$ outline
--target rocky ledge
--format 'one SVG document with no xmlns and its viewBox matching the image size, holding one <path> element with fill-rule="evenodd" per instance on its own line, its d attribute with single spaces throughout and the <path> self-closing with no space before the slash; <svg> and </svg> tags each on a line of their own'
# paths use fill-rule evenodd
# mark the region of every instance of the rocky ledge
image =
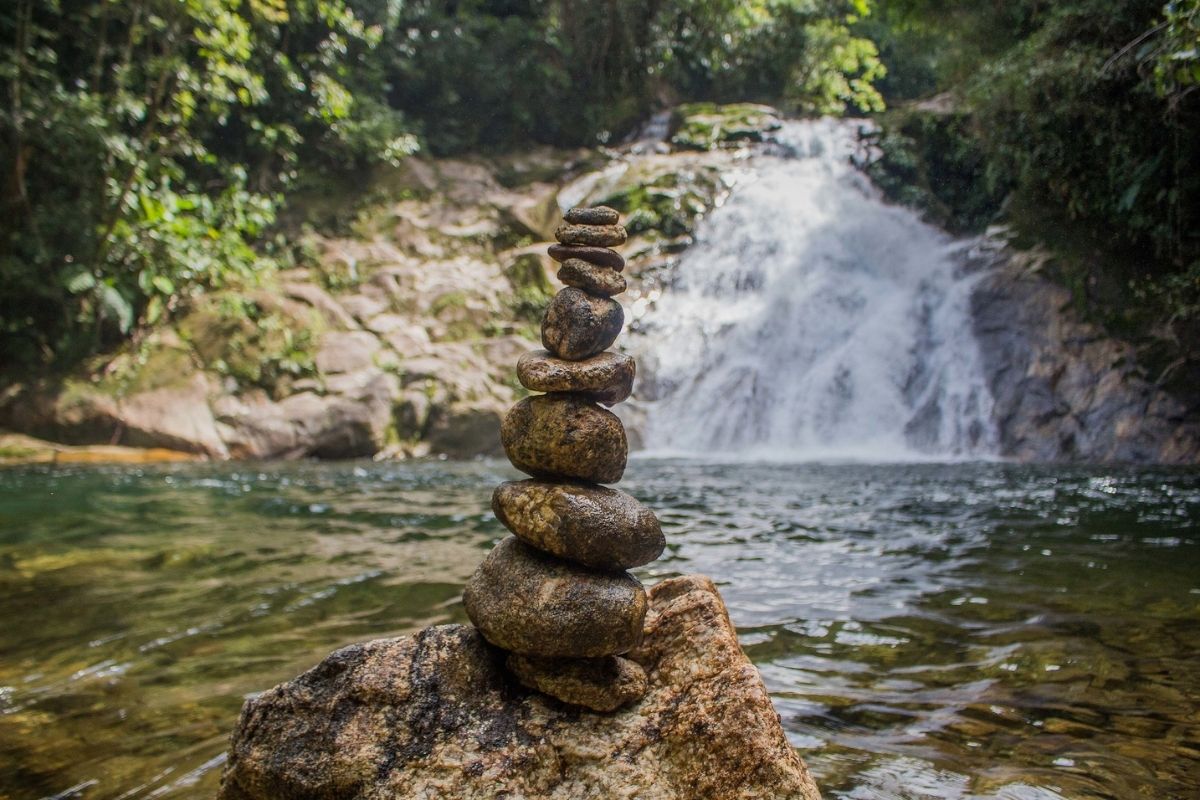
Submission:
<svg viewBox="0 0 1200 800">
<path fill-rule="evenodd" d="M 1107 335 L 1099 326 L 1082 320 L 1073 310 L 1070 291 L 1040 276 L 1028 254 L 1009 250 L 1001 243 L 984 241 L 993 264 L 971 297 L 974 327 L 992 395 L 1001 454 L 1023 462 L 1070 462 L 1200 464 L 1200 412 L 1194 399 L 1184 399 L 1165 391 L 1139 366 L 1136 349 L 1128 343 Z"/>
<path fill-rule="evenodd" d="M 797 798 L 819 800 L 819 793 L 802 760 L 789 745 L 759 675 L 740 648 L 725 607 L 712 581 L 700 575 L 666 580 L 650 590 L 643 645 L 628 655 L 645 669 L 649 685 L 643 698 L 619 712 L 601 715 L 565 705 L 521 686 L 503 667 L 504 653 L 489 646 L 475 630 L 461 625 L 432 626 L 413 636 L 350 646 L 333 653 L 312 670 L 247 702 L 233 737 L 219 800 L 394 798 L 537 798 L 634 797 L 644 800 L 695 798 Z"/>
</svg>

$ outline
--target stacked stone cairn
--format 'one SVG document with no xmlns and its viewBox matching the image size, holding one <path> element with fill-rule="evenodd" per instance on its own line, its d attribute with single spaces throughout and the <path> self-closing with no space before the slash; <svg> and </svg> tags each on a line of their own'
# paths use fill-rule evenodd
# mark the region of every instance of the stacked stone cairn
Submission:
<svg viewBox="0 0 1200 800">
<path fill-rule="evenodd" d="M 630 397 L 636 367 L 631 357 L 607 350 L 620 333 L 625 318 L 621 305 L 611 297 L 625 290 L 624 260 L 613 248 L 628 238 L 615 209 L 597 207 L 568 210 L 548 254 L 562 265 L 556 275 L 566 286 L 551 301 L 542 322 L 542 350 L 526 353 L 516 364 L 520 384 L 537 394 L 518 402 L 503 419 L 500 439 L 511 463 L 534 479 L 503 483 L 494 491 L 492 505 L 497 518 L 513 533 L 492 550 L 465 587 L 464 602 L 468 616 L 488 642 L 508 652 L 507 668 L 524 685 L 570 704 L 606 713 L 642 697 L 648 687 L 645 672 L 636 662 L 622 656 L 640 644 L 648 601 L 642 585 L 625 570 L 654 561 L 664 549 L 664 537 L 654 514 L 630 495 L 604 486 L 621 480 L 628 455 L 626 434 L 620 419 L 606 408 Z"/>
</svg>

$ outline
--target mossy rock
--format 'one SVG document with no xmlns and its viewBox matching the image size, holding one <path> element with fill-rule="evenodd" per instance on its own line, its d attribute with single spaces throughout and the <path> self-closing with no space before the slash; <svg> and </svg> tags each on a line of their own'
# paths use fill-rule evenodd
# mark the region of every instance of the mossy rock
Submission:
<svg viewBox="0 0 1200 800">
<path fill-rule="evenodd" d="M 720 105 L 712 103 L 693 103 L 679 106 L 673 111 L 671 143 L 677 148 L 695 150 L 711 150 L 721 146 L 737 145 L 747 142 L 762 142 L 767 133 L 778 129 L 781 125 L 777 111 L 771 107 L 747 103 Z"/>
<path fill-rule="evenodd" d="M 632 235 L 656 232 L 667 238 L 690 235 L 699 219 L 713 207 L 725 187 L 717 167 L 688 167 L 666 171 L 645 173 L 633 171 L 623 179 L 618 187 L 596 203 L 616 208 L 623 215 L 625 229 Z"/>
<path fill-rule="evenodd" d="M 300 311 L 280 302 L 266 291 L 250 296 L 229 292 L 206 296 L 178 324 L 180 337 L 189 344 L 205 368 L 235 379 L 240 385 L 261 387 L 275 395 L 282 394 L 291 379 L 316 375 L 315 345 L 324 324 L 316 312 L 309 309 Z"/>
</svg>

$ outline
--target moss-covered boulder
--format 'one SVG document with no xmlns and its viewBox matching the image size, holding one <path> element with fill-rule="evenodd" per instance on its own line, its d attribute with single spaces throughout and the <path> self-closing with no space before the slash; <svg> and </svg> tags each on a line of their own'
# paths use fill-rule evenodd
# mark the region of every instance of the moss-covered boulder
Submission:
<svg viewBox="0 0 1200 800">
<path fill-rule="evenodd" d="M 746 103 L 720 105 L 712 103 L 694 103 L 677 106 L 672 116 L 671 144 L 680 149 L 699 150 L 710 150 L 718 147 L 763 141 L 767 134 L 779 128 L 781 124 L 777 111 L 769 106 Z"/>
</svg>

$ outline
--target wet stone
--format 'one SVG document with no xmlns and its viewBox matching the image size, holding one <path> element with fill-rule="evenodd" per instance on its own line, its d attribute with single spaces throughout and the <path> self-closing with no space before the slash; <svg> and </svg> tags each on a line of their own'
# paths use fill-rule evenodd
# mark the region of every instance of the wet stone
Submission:
<svg viewBox="0 0 1200 800">
<path fill-rule="evenodd" d="M 616 415 L 580 397 L 558 393 L 525 398 L 508 411 L 501 425 L 501 442 L 509 460 L 518 469 L 535 477 L 575 479 L 598 483 L 612 483 L 620 480 L 626 464 L 628 447 L 624 426 Z"/>
<path fill-rule="evenodd" d="M 557 357 L 577 361 L 597 354 L 611 346 L 620 333 L 624 322 L 624 313 L 620 304 L 610 298 L 593 296 L 573 287 L 568 287 L 559 291 L 549 305 L 544 316 L 541 329 L 543 346 Z"/>
<path fill-rule="evenodd" d="M 648 682 L 644 669 L 634 661 L 616 656 L 598 659 L 557 659 L 510 655 L 506 663 L 509 670 L 526 687 L 537 690 L 568 704 L 581 706 L 597 712 L 610 712 L 641 698 L 647 692 Z"/>
<path fill-rule="evenodd" d="M 590 567 L 609 570 L 622 570 L 650 563 L 660 556 L 665 546 L 665 539 L 658 521 L 653 512 L 630 495 L 611 488 L 580 483 L 551 483 L 533 480 L 502 483 L 493 493 L 492 508 L 498 519 L 522 541 L 550 554 Z"/>
<path fill-rule="evenodd" d="M 627 287 L 626 279 L 618 272 L 612 268 L 595 265 L 579 259 L 572 258 L 563 263 L 557 274 L 558 279 L 565 284 L 596 295 L 611 296 L 624 292 Z"/>
<path fill-rule="evenodd" d="M 630 396 L 635 376 L 636 368 L 634 359 L 626 355 L 610 351 L 602 352 L 588 359 L 577 361 L 557 358 L 544 349 L 525 353 L 517 362 L 517 376 L 523 387 L 536 392 L 563 392 L 583 395 L 588 399 L 610 406 L 623 401 Z"/>
<path fill-rule="evenodd" d="M 566 223 L 559 226 L 555 232 L 555 237 L 561 244 L 606 247 L 618 246 L 625 243 L 628 237 L 625 228 L 619 225 L 578 225 Z"/>
<path fill-rule="evenodd" d="M 603 247 L 560 244 L 552 244 L 547 251 L 551 258 L 559 262 L 564 262 L 574 257 L 595 265 L 609 267 L 618 271 L 624 270 L 625 262 L 624 258 L 613 250 Z"/>
<path fill-rule="evenodd" d="M 619 220 L 619 214 L 616 210 L 606 206 L 599 206 L 595 207 L 575 207 L 568 210 L 564 216 L 565 221 L 572 224 L 591 225 L 615 225 Z"/>
<path fill-rule="evenodd" d="M 542 553 L 509 536 L 494 548 L 468 582 L 463 595 L 467 616 L 490 644 L 520 655 L 548 657 L 595 658 L 625 653 L 640 644 L 647 605 L 646 595 L 640 583 L 628 573 L 592 571 Z"/>
</svg>

